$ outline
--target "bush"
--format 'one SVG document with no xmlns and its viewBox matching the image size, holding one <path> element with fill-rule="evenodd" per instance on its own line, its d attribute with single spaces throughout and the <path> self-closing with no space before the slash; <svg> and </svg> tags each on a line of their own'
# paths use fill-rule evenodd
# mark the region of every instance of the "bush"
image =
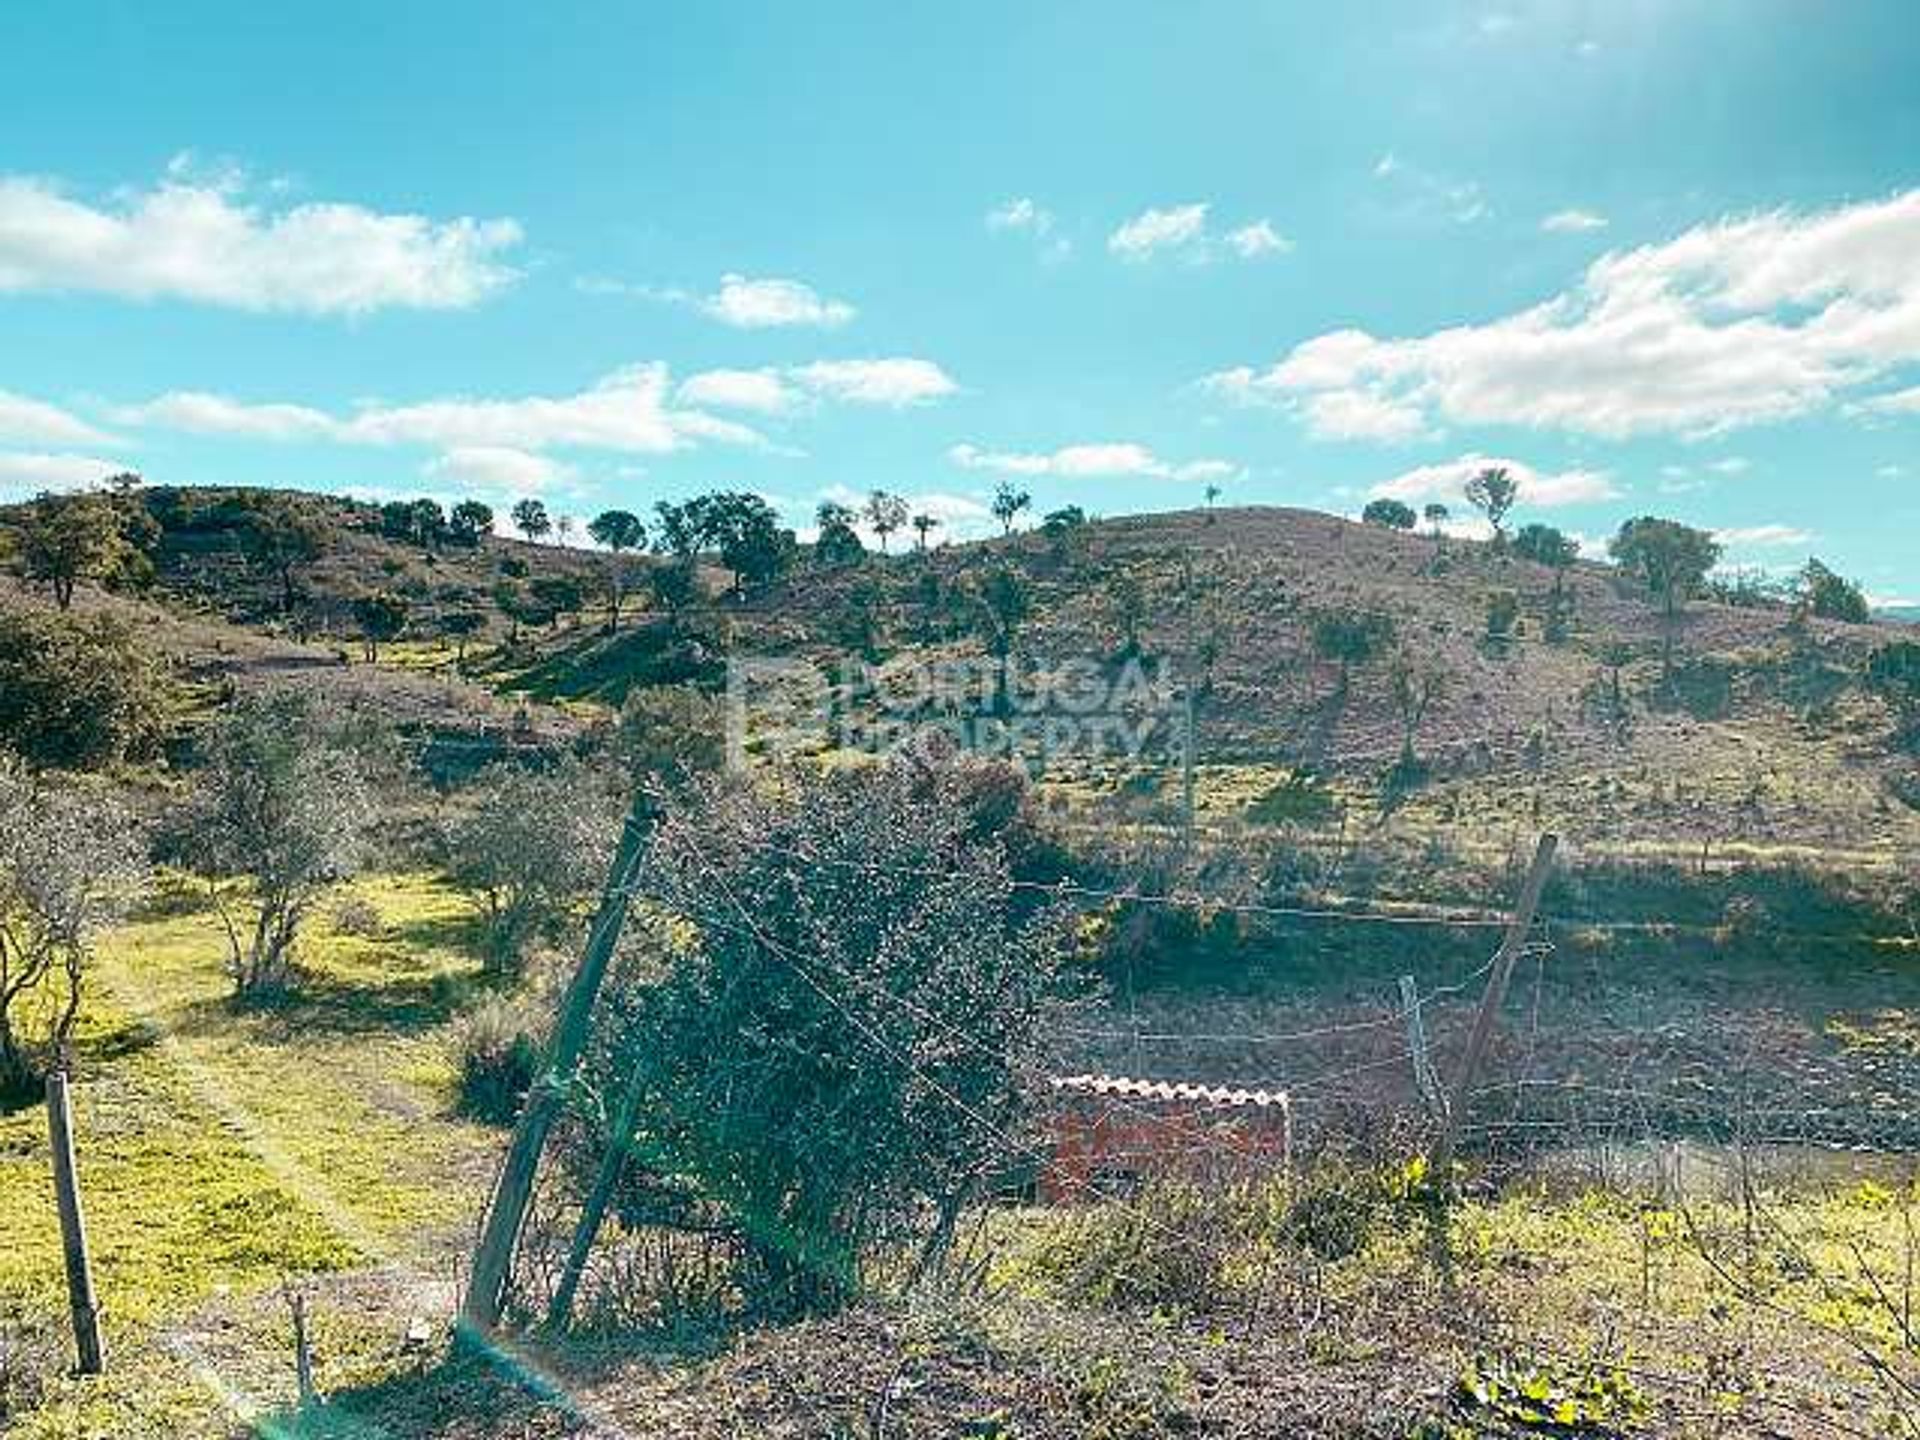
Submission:
<svg viewBox="0 0 1920 1440">
<path fill-rule="evenodd" d="M 0 741 L 33 765 L 78 770 L 149 758 L 157 754 L 174 709 L 170 682 L 151 645 L 142 643 L 128 624 L 111 615 L 77 616 L 11 609 L 0 614 Z"/>
<path fill-rule="evenodd" d="M 537 1073 L 543 1050 L 538 1024 L 528 1009 L 507 999 L 490 996 L 460 1019 L 452 1040 L 459 1113 L 492 1125 L 513 1122 Z"/>
</svg>

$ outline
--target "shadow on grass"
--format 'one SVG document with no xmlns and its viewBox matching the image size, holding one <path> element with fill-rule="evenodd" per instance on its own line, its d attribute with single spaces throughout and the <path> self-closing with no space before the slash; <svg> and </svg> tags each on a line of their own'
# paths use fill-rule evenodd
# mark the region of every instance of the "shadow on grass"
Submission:
<svg viewBox="0 0 1920 1440">
<path fill-rule="evenodd" d="M 260 1038 L 281 1043 L 315 1035 L 416 1034 L 443 1026 L 474 997 L 507 982 L 504 977 L 477 971 L 455 974 L 440 972 L 393 978 L 373 985 L 320 974 L 301 975 L 288 989 L 257 998 L 212 997 L 183 1004 L 171 1026 L 174 1033 L 186 1037 L 229 1034 L 238 1014 Z"/>
<path fill-rule="evenodd" d="M 503 1437 L 507 1440 L 538 1440 L 591 1432 L 595 1426 L 574 1395 L 580 1383 L 646 1362 L 662 1366 L 706 1360 L 720 1354 L 731 1331 L 702 1328 L 694 1331 L 642 1330 L 614 1337 L 572 1337 L 563 1342 L 511 1341 L 499 1349 L 458 1343 L 421 1368 L 329 1395 L 323 1404 L 257 1419 L 253 1433 L 268 1440 L 464 1440 L 470 1437 Z"/>
</svg>

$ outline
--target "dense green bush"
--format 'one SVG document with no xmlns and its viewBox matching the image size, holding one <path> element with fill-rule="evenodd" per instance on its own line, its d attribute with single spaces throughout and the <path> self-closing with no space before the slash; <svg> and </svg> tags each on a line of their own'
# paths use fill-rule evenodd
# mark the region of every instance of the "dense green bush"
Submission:
<svg viewBox="0 0 1920 1440">
<path fill-rule="evenodd" d="M 22 609 L 0 612 L 0 742 L 36 766 L 85 770 L 156 755 L 173 715 L 173 690 L 161 661 L 127 623 L 112 615 L 75 615 Z"/>
<path fill-rule="evenodd" d="M 456 1076 L 457 1110 L 466 1116 L 492 1124 L 507 1124 L 515 1118 L 538 1070 L 543 1049 L 534 1017 L 526 1007 L 499 997 L 488 997 L 462 1018 L 455 1028 L 452 1045 Z"/>
</svg>

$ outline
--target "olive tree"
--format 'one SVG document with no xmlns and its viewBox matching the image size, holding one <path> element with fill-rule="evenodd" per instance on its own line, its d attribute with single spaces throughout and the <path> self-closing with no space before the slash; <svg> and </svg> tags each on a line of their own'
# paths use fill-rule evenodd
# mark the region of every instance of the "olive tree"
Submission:
<svg viewBox="0 0 1920 1440">
<path fill-rule="evenodd" d="M 1010 816 L 963 758 L 900 757 L 884 765 L 837 772 L 795 771 L 774 788 L 716 784 L 660 822 L 647 875 L 647 953 L 623 965 L 610 989 L 612 1021 L 585 1069 L 588 1091 L 636 1100 L 611 1111 L 626 1122 L 585 1152 L 597 1169 L 611 1142 L 630 1217 L 657 1203 L 653 1217 L 730 1234 L 740 1251 L 744 1292 L 770 1310 L 832 1309 L 856 1293 L 866 1260 L 911 1246 L 937 1254 L 967 1203 L 983 1196 L 1009 1163 L 1031 1154 L 1026 1126 L 1041 1074 L 1047 1014 L 1063 987 L 1067 929 L 1053 909 L 1026 904 L 1011 882 L 1004 834 Z"/>
<path fill-rule="evenodd" d="M 49 1066 L 62 1063 L 80 1010 L 98 934 L 121 915 L 145 882 L 145 855 L 132 820 L 114 801 L 31 776 L 16 762 L 0 755 L 0 1094 L 16 1095 L 33 1087 Z"/>
<path fill-rule="evenodd" d="M 620 607 L 627 585 L 626 552 L 644 549 L 648 533 L 639 517 L 625 510 L 610 509 L 600 513 L 587 525 L 588 534 L 610 552 L 606 584 L 609 607 L 608 630 L 618 629 Z"/>
<path fill-rule="evenodd" d="M 1464 491 L 1464 498 L 1486 517 L 1493 530 L 1496 546 L 1505 545 L 1505 519 L 1518 497 L 1518 483 L 1505 467 L 1489 467 L 1479 471 L 1468 481 Z"/>
<path fill-rule="evenodd" d="M 449 869 L 457 882 L 475 895 L 485 925 L 486 957 L 491 968 L 504 971 L 517 969 L 534 939 L 559 935 L 603 874 L 619 818 L 604 792 L 581 766 L 570 763 L 539 770 L 498 762 L 482 772 L 446 834 Z"/>
<path fill-rule="evenodd" d="M 1616 563 L 1639 580 L 1661 606 L 1667 625 L 1663 651 L 1663 668 L 1670 674 L 1674 641 L 1674 625 L 1687 598 L 1700 586 L 1721 556 L 1721 545 L 1711 534 L 1676 521 L 1647 516 L 1627 520 L 1609 543 L 1609 552 Z"/>
<path fill-rule="evenodd" d="M 297 692 L 279 691 L 240 699 L 211 736 L 188 820 L 188 854 L 216 880 L 211 889 L 227 933 L 229 970 L 238 994 L 248 997 L 270 994 L 291 984 L 293 949 L 302 923 L 329 886 L 354 873 L 365 856 L 373 811 L 366 761 L 339 719 Z M 237 906 L 231 889 L 216 882 L 222 877 L 237 880 L 246 907 Z"/>
</svg>

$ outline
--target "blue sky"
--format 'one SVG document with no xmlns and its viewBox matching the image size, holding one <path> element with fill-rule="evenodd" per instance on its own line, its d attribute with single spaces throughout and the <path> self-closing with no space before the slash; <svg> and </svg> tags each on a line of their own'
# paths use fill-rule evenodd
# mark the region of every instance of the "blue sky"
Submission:
<svg viewBox="0 0 1920 1440">
<path fill-rule="evenodd" d="M 1505 461 L 1523 477 L 1523 513 L 1598 540 L 1631 513 L 1667 513 L 1726 532 L 1733 562 L 1786 567 L 1816 551 L 1888 600 L 1920 594 L 1920 25 L 1906 0 L 1816 7 L 1763 0 L 1436 4 L 565 4 L 121 4 L 12 0 L 0 22 L 0 493 L 73 486 L 125 465 L 163 482 L 244 482 L 504 501 L 529 492 L 579 516 L 722 485 L 764 492 L 802 526 L 821 497 L 892 488 L 973 534 L 1000 479 L 1099 514 L 1189 506 L 1216 484 L 1226 500 L 1356 511 L 1372 493 L 1449 502 L 1476 463 Z"/>
</svg>

